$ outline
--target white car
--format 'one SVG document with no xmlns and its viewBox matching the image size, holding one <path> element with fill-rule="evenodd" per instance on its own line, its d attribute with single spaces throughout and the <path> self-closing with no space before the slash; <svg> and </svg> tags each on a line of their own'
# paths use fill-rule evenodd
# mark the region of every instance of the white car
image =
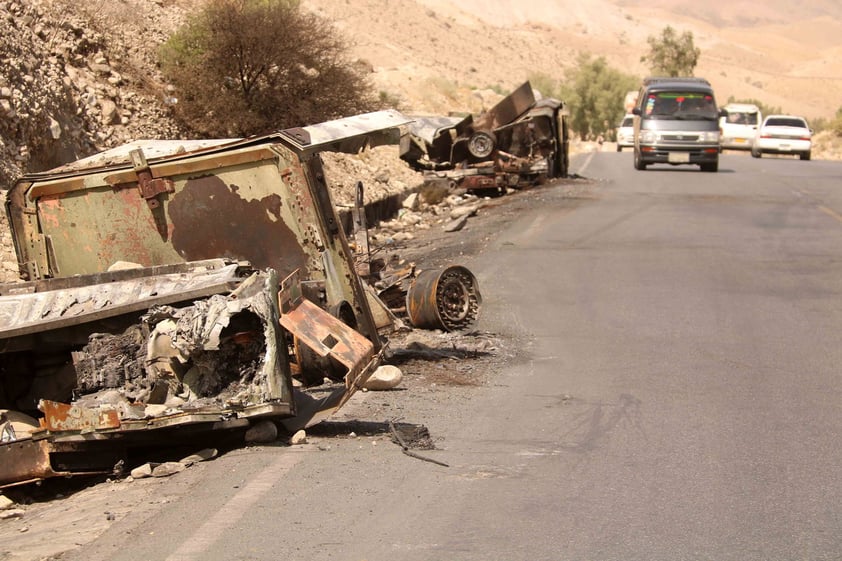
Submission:
<svg viewBox="0 0 842 561">
<path fill-rule="evenodd" d="M 625 147 L 634 147 L 634 132 L 633 119 L 634 115 L 630 114 L 625 115 L 625 116 L 617 129 L 617 151 L 620 152 Z"/>
<path fill-rule="evenodd" d="M 811 143 L 812 131 L 803 117 L 788 115 L 769 115 L 764 120 L 757 131 L 751 151 L 752 157 L 759 158 L 765 153 L 774 154 L 787 154 L 798 155 L 801 160 L 811 160 Z"/>
<path fill-rule="evenodd" d="M 730 103 L 721 108 L 725 114 L 720 120 L 720 149 L 743 150 L 750 150 L 756 135 L 756 131 L 762 120 L 761 110 L 755 104 Z"/>
</svg>

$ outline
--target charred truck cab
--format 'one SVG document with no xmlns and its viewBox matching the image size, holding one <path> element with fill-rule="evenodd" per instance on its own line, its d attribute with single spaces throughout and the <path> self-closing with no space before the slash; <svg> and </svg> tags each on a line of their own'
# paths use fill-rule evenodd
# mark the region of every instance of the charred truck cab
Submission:
<svg viewBox="0 0 842 561">
<path fill-rule="evenodd" d="M 648 77 L 642 84 L 636 105 L 633 109 L 635 137 L 634 152 L 634 167 L 644 171 L 649 164 L 699 165 L 702 171 L 717 172 L 720 149 L 719 112 L 710 82 L 702 78 Z"/>
</svg>

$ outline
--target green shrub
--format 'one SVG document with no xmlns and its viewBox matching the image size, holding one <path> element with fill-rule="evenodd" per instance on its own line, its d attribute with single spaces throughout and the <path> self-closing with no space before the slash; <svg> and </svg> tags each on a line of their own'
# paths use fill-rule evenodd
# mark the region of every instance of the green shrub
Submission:
<svg viewBox="0 0 842 561">
<path fill-rule="evenodd" d="M 289 127 L 306 125 L 375 109 L 379 105 L 371 87 L 360 71 L 346 60 L 346 48 L 330 23 L 316 15 L 301 11 L 296 0 L 209 0 L 160 49 L 160 62 L 163 72 L 176 88 L 174 114 L 188 127 L 199 134 L 214 136 L 245 136 L 265 133 Z"/>
</svg>

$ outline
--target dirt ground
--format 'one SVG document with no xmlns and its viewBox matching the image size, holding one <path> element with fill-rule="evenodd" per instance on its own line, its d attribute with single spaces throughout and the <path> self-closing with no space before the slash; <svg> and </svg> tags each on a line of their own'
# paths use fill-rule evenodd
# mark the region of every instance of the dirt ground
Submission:
<svg viewBox="0 0 842 561">
<path fill-rule="evenodd" d="M 328 446 L 332 439 L 349 438 L 349 432 L 404 448 L 407 452 L 424 456 L 424 450 L 436 447 L 439 436 L 423 425 L 407 424 L 432 418 L 440 407 L 457 405 L 467 399 L 517 356 L 519 344 L 509 336 L 477 329 L 453 333 L 417 329 L 389 336 L 389 363 L 399 367 L 403 374 L 402 385 L 391 391 L 360 392 L 330 419 L 307 429 L 307 446 Z M 109 527 L 129 513 L 154 511 L 174 499 L 179 488 L 189 488 L 188 484 L 201 476 L 201 470 L 189 469 L 166 478 L 133 479 L 127 475 L 134 465 L 130 465 L 118 476 L 77 477 L 69 480 L 49 480 L 40 485 L 31 485 L 7 490 L 5 495 L 16 503 L 0 522 L 0 561 L 22 561 L 60 559 L 62 553 L 91 542 Z M 445 232 L 441 226 L 419 231 L 413 240 L 380 249 L 383 254 L 395 253 L 423 268 L 439 268 L 452 265 L 465 265 L 470 256 L 483 252 L 503 226 L 519 213 L 540 203 L 543 191 L 552 190 L 559 196 L 574 195 L 588 188 L 589 180 L 580 178 L 562 180 L 492 199 L 458 232 Z M 241 433 L 218 445 L 219 454 L 248 455 L 253 448 L 243 444 Z M 276 444 L 286 445 L 291 435 L 282 432 Z M 146 460 L 159 461 L 166 458 L 153 455 Z M 185 455 L 192 451 L 178 451 Z M 483 294 L 484 299 L 494 296 Z"/>
</svg>

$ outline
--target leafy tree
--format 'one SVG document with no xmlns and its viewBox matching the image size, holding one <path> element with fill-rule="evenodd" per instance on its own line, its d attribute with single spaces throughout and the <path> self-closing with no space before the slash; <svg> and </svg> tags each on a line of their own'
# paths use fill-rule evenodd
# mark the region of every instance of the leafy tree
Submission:
<svg viewBox="0 0 842 561">
<path fill-rule="evenodd" d="M 692 32 L 686 31 L 679 35 L 670 25 L 662 30 L 660 37 L 649 36 L 647 40 L 649 47 L 649 53 L 641 58 L 641 62 L 648 63 L 653 75 L 674 77 L 681 76 L 692 76 L 700 55 L 700 49 L 694 46 L 693 36 Z"/>
<path fill-rule="evenodd" d="M 300 10 L 298 0 L 210 0 L 162 46 L 160 53 L 161 68 L 176 89 L 175 115 L 196 133 L 212 136 L 245 136 L 265 133 L 293 126 L 301 126 L 375 109 L 377 104 L 376 96 L 361 71 L 349 65 L 345 58 L 346 48 L 327 20 Z"/>
<path fill-rule="evenodd" d="M 577 62 L 577 66 L 566 75 L 567 81 L 560 86 L 555 96 L 567 102 L 570 109 L 570 122 L 571 130 L 583 139 L 591 138 L 601 134 L 607 138 L 613 136 L 613 131 L 624 115 L 623 98 L 628 91 L 637 89 L 640 82 L 639 78 L 610 67 L 604 57 L 593 59 L 589 54 L 581 54 Z"/>
</svg>

